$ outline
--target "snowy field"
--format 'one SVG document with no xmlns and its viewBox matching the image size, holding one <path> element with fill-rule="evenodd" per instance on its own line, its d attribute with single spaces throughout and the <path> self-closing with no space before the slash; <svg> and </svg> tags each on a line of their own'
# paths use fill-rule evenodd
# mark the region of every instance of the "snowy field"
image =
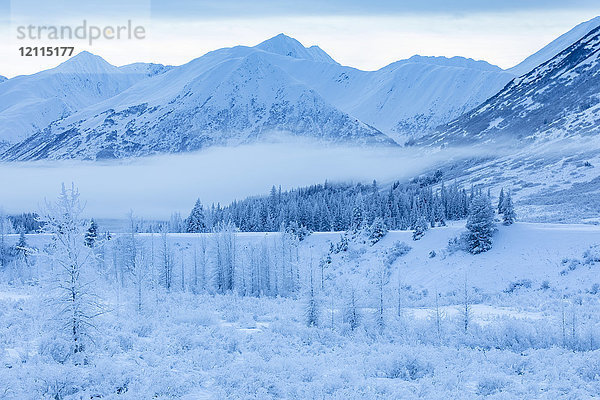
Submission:
<svg viewBox="0 0 600 400">
<path fill-rule="evenodd" d="M 330 246 L 339 244 L 341 233 L 315 233 L 284 251 L 280 233 L 239 233 L 234 235 L 235 290 L 228 294 L 218 294 L 212 283 L 217 265 L 218 234 L 170 234 L 167 238 L 173 282 L 169 292 L 157 284 L 164 242 L 159 235 L 141 234 L 135 239 L 146 256 L 147 273 L 141 281 L 123 268 L 118 244 L 126 235 L 111 239 L 89 282 L 105 312 L 94 319 L 85 361 L 78 366 L 69 360 L 68 345 L 56 325 L 57 306 L 53 292 L 55 267 L 42 258 L 34 260 L 27 271 L 5 271 L 0 293 L 0 397 L 8 399 L 353 399 L 425 398 L 430 399 L 585 399 L 600 396 L 599 304 L 600 230 L 598 226 L 518 223 L 498 228 L 491 251 L 476 256 L 449 248 L 448 241 L 464 230 L 464 220 L 427 231 L 422 239 L 414 242 L 410 231 L 392 231 L 376 244 L 364 243 L 360 235 L 350 239 L 346 251 L 329 253 Z M 253 297 L 251 289 L 257 265 L 270 271 L 270 288 Z M 298 290 L 284 295 L 285 270 L 276 275 L 287 259 L 297 270 Z M 311 272 L 318 312 L 318 326 L 307 327 L 306 315 Z M 28 245 L 41 249 L 51 241 L 48 235 L 27 235 Z M 347 318 L 354 298 L 356 320 Z M 383 323 L 377 318 L 379 305 L 383 303 Z M 279 284 L 276 296 L 272 286 Z M 329 254 L 331 262 L 322 264 Z"/>
</svg>

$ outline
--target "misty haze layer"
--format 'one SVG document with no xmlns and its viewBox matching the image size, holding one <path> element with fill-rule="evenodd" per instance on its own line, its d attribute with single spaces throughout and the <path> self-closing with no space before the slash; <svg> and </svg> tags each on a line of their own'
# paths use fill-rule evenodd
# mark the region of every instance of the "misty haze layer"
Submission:
<svg viewBox="0 0 600 400">
<path fill-rule="evenodd" d="M 215 202 L 225 203 L 251 195 L 268 193 L 273 184 L 284 189 L 327 181 L 369 182 L 375 179 L 383 183 L 393 180 L 410 178 L 453 156 L 458 157 L 473 155 L 473 153 L 449 152 L 427 153 L 423 150 L 380 147 L 365 148 L 332 146 L 328 147 L 307 142 L 297 142 L 292 144 L 266 144 L 242 146 L 230 148 L 212 148 L 186 155 L 172 155 L 106 163 L 75 161 L 0 164 L 0 185 L 13 189 L 2 194 L 0 204 L 7 212 L 36 211 L 46 198 L 53 200 L 63 182 L 73 182 L 79 187 L 83 197 L 87 202 L 87 213 L 100 217 L 122 218 L 132 207 L 137 214 L 149 217 L 166 217 L 173 211 L 187 212 L 198 196 L 206 205 Z"/>
</svg>

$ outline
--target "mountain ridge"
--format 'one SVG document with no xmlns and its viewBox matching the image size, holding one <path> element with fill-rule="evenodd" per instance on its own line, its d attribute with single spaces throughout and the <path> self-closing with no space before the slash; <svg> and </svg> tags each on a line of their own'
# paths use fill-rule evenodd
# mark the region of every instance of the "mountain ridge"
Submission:
<svg viewBox="0 0 600 400">
<path fill-rule="evenodd" d="M 600 17 L 577 26 L 512 69 L 505 70 L 484 61 L 460 57 L 437 57 L 416 55 L 390 64 L 376 71 L 364 71 L 341 65 L 317 46 L 306 47 L 297 40 L 281 33 L 252 47 L 238 46 L 214 50 L 181 66 L 166 66 L 148 63 L 135 63 L 119 67 L 113 66 L 99 56 L 83 52 L 50 70 L 9 80 L 0 87 L 0 149 L 4 148 L 3 159 L 73 158 L 122 157 L 195 150 L 210 145 L 244 143 L 272 134 L 301 135 L 336 141 L 345 140 L 384 143 L 420 143 L 440 134 L 446 124 L 456 127 L 457 121 L 488 102 L 515 82 L 515 72 L 531 61 L 542 58 L 600 21 Z M 471 134 L 476 141 L 481 130 L 495 130 L 494 123 L 503 124 L 499 119 Z M 43 81 L 57 76 L 61 78 L 56 86 Z M 27 120 L 30 126 L 20 126 Z"/>
<path fill-rule="evenodd" d="M 455 144 L 495 142 L 518 140 L 532 141 L 538 139 L 545 140 L 560 139 L 566 137 L 596 134 L 600 132 L 600 54 L 600 25 L 557 55 L 526 74 L 513 80 L 497 94 L 481 105 L 443 127 L 433 134 L 424 138 L 420 143 L 427 144 Z"/>
</svg>

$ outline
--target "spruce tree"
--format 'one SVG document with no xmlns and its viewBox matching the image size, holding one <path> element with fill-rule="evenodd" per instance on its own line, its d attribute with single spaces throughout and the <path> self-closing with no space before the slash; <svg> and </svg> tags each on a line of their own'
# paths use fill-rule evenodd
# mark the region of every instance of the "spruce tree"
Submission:
<svg viewBox="0 0 600 400">
<path fill-rule="evenodd" d="M 505 197 L 504 199 L 503 206 L 503 221 L 504 225 L 509 225 L 513 224 L 516 218 L 516 215 L 512 201 L 510 190 Z"/>
<path fill-rule="evenodd" d="M 204 212 L 202 204 L 198 198 L 189 216 L 186 221 L 187 225 L 186 229 L 188 233 L 196 233 L 205 232 L 206 228 Z"/>
<path fill-rule="evenodd" d="M 470 209 L 469 215 L 466 226 L 468 232 L 466 237 L 468 250 L 473 254 L 478 254 L 490 250 L 492 246 L 492 236 L 496 229 L 494 221 L 494 211 L 489 197 L 485 195 L 478 195 L 473 198 Z"/>
<path fill-rule="evenodd" d="M 90 223 L 90 225 L 85 235 L 85 243 L 88 247 L 93 248 L 95 245 L 98 235 L 98 226 L 94 219 L 92 219 Z"/>
<path fill-rule="evenodd" d="M 377 216 L 371 225 L 368 230 L 369 232 L 369 240 L 373 246 L 375 244 L 379 241 L 386 235 L 388 231 L 382 218 Z"/>
<path fill-rule="evenodd" d="M 420 216 L 417 220 L 414 227 L 413 238 L 414 241 L 421 239 L 429 228 L 427 220 L 422 216 Z"/>
<path fill-rule="evenodd" d="M 498 214 L 503 214 L 504 212 L 504 198 L 505 200 L 504 192 L 503 188 L 502 188 L 499 195 L 498 206 L 497 205 Z"/>
</svg>

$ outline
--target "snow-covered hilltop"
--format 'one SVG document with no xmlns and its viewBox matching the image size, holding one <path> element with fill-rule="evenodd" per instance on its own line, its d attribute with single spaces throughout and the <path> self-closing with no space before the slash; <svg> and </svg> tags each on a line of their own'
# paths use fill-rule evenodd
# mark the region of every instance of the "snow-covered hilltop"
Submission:
<svg viewBox="0 0 600 400">
<path fill-rule="evenodd" d="M 66 117 L 83 108 L 112 97 L 147 77 L 144 71 L 131 68 L 118 69 L 100 57 L 86 52 L 82 52 L 56 67 L 33 75 L 15 77 L 4 82 L 0 90 L 0 149 L 25 139 L 55 121 Z"/>
</svg>

